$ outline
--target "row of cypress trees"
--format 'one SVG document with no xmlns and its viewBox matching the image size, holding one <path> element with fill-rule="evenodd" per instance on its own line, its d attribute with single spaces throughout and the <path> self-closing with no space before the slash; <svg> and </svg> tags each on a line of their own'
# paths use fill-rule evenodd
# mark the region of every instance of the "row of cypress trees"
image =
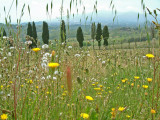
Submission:
<svg viewBox="0 0 160 120">
<path fill-rule="evenodd" d="M 108 46 L 108 42 L 109 34 L 108 26 L 104 26 L 103 31 L 102 30 L 101 25 L 99 22 L 97 25 L 97 30 L 96 27 L 95 23 L 96 22 L 92 23 L 91 30 L 91 37 L 93 40 L 93 50 L 94 48 L 94 40 L 96 39 L 98 43 L 99 49 L 100 49 L 101 43 L 102 37 L 104 41 L 104 45 L 107 46 Z M 77 35 L 76 35 L 78 43 L 79 41 L 79 46 L 82 47 L 83 47 L 83 43 L 84 39 L 83 33 L 81 28 L 80 26 L 77 30 Z"/>
<path fill-rule="evenodd" d="M 108 46 L 108 42 L 109 34 L 108 27 L 106 26 L 105 25 L 102 32 L 101 25 L 99 22 L 97 25 L 97 30 L 96 27 L 95 23 L 96 22 L 92 23 L 91 30 L 91 37 L 93 40 L 93 50 L 94 48 L 94 40 L 96 39 L 98 43 L 99 49 L 100 49 L 102 37 L 104 41 L 104 45 L 107 46 Z M 27 31 L 27 35 L 28 35 L 34 39 L 32 42 L 31 48 L 33 47 L 37 47 L 37 33 L 35 23 L 33 22 L 32 26 L 30 22 L 29 21 Z M 44 44 L 48 44 L 49 42 L 49 31 L 47 22 L 44 21 L 43 23 L 43 27 L 42 38 Z M 60 30 L 60 37 L 61 43 L 65 43 L 66 46 L 66 29 L 64 20 L 61 21 Z M 83 47 L 83 43 L 84 39 L 83 32 L 81 27 L 78 27 L 76 37 L 80 47 Z"/>
</svg>

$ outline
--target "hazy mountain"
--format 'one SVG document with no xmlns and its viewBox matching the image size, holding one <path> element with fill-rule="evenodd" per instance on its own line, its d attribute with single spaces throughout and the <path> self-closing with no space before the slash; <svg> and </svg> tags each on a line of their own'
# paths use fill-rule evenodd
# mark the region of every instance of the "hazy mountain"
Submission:
<svg viewBox="0 0 160 120">
<path fill-rule="evenodd" d="M 93 13 L 95 14 L 92 15 L 91 13 L 83 15 L 75 15 L 74 20 L 72 16 L 70 19 L 70 24 L 80 24 L 80 20 L 81 20 L 81 24 L 90 24 L 91 22 L 91 15 L 92 17 L 92 22 L 96 22 L 97 23 L 99 22 L 103 24 L 113 25 L 113 19 L 115 15 L 110 12 L 103 11 L 99 11 L 98 14 Z M 138 18 L 138 13 L 134 12 L 127 12 L 125 13 L 118 13 L 114 22 L 114 25 L 134 25 L 139 23 L 140 24 L 144 24 L 142 23 L 146 22 L 146 19 L 144 14 L 139 14 L 139 21 Z M 154 20 L 154 19 L 151 15 L 147 14 L 147 21 L 150 21 L 150 22 Z M 66 19 L 65 19 L 66 21 L 68 20 Z M 160 20 L 160 17 L 159 18 Z"/>
</svg>

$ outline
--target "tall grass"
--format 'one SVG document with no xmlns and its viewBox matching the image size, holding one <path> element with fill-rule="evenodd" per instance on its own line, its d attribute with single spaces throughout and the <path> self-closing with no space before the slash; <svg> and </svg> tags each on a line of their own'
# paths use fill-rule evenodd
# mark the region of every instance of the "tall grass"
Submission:
<svg viewBox="0 0 160 120">
<path fill-rule="evenodd" d="M 0 62 L 0 115 L 7 114 L 8 119 L 23 120 L 78 120 L 82 119 L 99 120 L 115 119 L 119 120 L 130 119 L 149 119 L 156 120 L 160 119 L 160 108 L 159 104 L 160 102 L 159 95 L 160 81 L 159 62 L 160 62 L 158 49 L 154 48 L 154 58 L 147 58 L 145 54 L 149 54 L 146 49 L 122 49 L 118 50 L 114 48 L 113 50 L 92 50 L 90 47 L 79 49 L 66 46 L 65 48 L 59 43 L 55 49 L 54 60 L 52 52 L 53 50 L 51 42 L 48 49 L 44 49 L 40 46 L 37 46 L 42 50 L 35 52 L 30 50 L 28 46 L 20 42 L 19 36 L 21 32 L 20 22 L 23 15 L 25 4 L 24 4 L 20 18 L 17 23 L 17 31 L 15 31 L 13 47 L 9 47 L 7 39 L 1 37 Z M 59 63 L 61 65 L 53 70 L 48 67 L 49 62 Z M 7 22 L 8 16 L 6 17 L 6 24 L 9 28 L 9 23 Z M 93 99 L 89 99 L 85 96 L 89 96 Z M 45 9 L 48 11 L 48 4 Z M 30 14 L 30 9 L 28 5 L 28 10 Z M 16 1 L 16 8 L 18 4 L 17 0 Z"/>
</svg>

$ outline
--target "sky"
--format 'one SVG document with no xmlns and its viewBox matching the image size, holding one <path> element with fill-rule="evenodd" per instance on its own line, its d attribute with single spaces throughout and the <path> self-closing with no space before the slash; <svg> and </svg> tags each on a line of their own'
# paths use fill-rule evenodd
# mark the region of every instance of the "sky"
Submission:
<svg viewBox="0 0 160 120">
<path fill-rule="evenodd" d="M 25 3 L 24 13 L 23 18 L 22 16 L 21 22 L 38 21 L 42 21 L 44 20 L 51 21 L 55 19 L 59 19 L 60 17 L 60 10 L 62 2 L 62 0 L 23 0 L 18 0 L 18 4 L 17 13 L 16 10 L 16 0 L 0 0 L 0 23 L 4 23 L 5 22 L 5 18 L 8 14 L 9 9 L 13 1 L 14 1 L 13 5 L 9 13 L 11 16 L 12 23 L 16 23 L 17 19 L 21 18 L 20 17 L 22 8 Z M 141 4 L 141 0 L 114 0 L 114 2 L 113 2 L 118 13 L 132 12 L 143 13 L 142 7 Z M 72 7 L 71 13 L 73 14 L 74 12 L 76 15 L 77 7 L 80 15 L 83 11 L 83 4 L 85 7 L 85 13 L 92 13 L 93 11 L 94 5 L 96 0 L 81 0 L 82 2 L 82 5 L 79 4 L 79 2 L 80 0 L 77 0 L 78 2 L 78 6 L 76 7 L 75 3 Z M 112 8 L 110 6 L 110 0 L 97 0 L 98 2 L 97 6 L 97 10 L 100 11 L 112 12 Z M 144 0 L 146 6 L 152 10 L 156 8 L 159 8 L 160 2 L 160 0 Z M 70 10 L 70 1 L 72 0 L 64 0 L 63 7 L 63 16 L 66 16 L 67 14 L 67 9 Z M 49 4 L 49 17 L 46 13 L 46 5 Z M 28 5 L 30 6 L 31 16 L 30 18 L 28 10 Z M 51 13 L 51 1 L 53 2 L 53 4 L 52 15 Z M 5 6 L 6 11 L 6 15 L 4 11 L 4 6 Z"/>
</svg>

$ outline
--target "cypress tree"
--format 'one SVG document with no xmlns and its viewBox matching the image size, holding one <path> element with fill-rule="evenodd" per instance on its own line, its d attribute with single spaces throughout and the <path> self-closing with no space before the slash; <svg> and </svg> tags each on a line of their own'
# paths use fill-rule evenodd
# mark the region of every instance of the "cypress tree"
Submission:
<svg viewBox="0 0 160 120">
<path fill-rule="evenodd" d="M 7 36 L 5 29 L 3 31 L 3 36 Z"/>
<path fill-rule="evenodd" d="M 32 43 L 34 47 L 37 47 L 37 34 L 36 27 L 34 21 L 33 22 L 33 36 L 34 40 L 33 43 Z"/>
<path fill-rule="evenodd" d="M 96 38 L 96 39 L 98 42 L 99 49 L 100 49 L 101 43 L 101 37 L 102 33 L 101 24 L 99 22 L 97 25 Z"/>
<path fill-rule="evenodd" d="M 109 35 L 108 26 L 104 26 L 103 30 L 103 34 L 104 44 L 106 46 L 108 46 L 108 41 Z"/>
<path fill-rule="evenodd" d="M 96 27 L 95 23 L 96 22 L 92 23 L 91 30 L 91 37 L 93 40 L 93 50 L 94 48 L 94 41 L 96 33 Z"/>
<path fill-rule="evenodd" d="M 61 39 L 61 43 L 65 42 L 66 45 L 66 32 L 65 21 L 63 19 L 61 23 L 60 33 Z"/>
<path fill-rule="evenodd" d="M 32 27 L 30 22 L 28 23 L 27 34 L 28 36 L 32 37 Z"/>
<path fill-rule="evenodd" d="M 80 26 L 77 30 L 77 34 L 76 35 L 78 43 L 79 41 L 79 46 L 82 47 L 83 47 L 83 43 L 84 39 L 83 33 L 81 28 Z"/>
<path fill-rule="evenodd" d="M 44 43 L 44 44 L 48 44 L 49 42 L 49 33 L 48 26 L 47 22 L 43 21 L 43 26 L 42 39 Z"/>
<path fill-rule="evenodd" d="M 29 21 L 27 31 L 27 35 L 31 37 L 33 36 L 32 31 L 32 27 L 30 22 Z M 32 48 L 33 46 L 33 40 L 31 45 L 29 45 L 29 48 Z"/>
</svg>

